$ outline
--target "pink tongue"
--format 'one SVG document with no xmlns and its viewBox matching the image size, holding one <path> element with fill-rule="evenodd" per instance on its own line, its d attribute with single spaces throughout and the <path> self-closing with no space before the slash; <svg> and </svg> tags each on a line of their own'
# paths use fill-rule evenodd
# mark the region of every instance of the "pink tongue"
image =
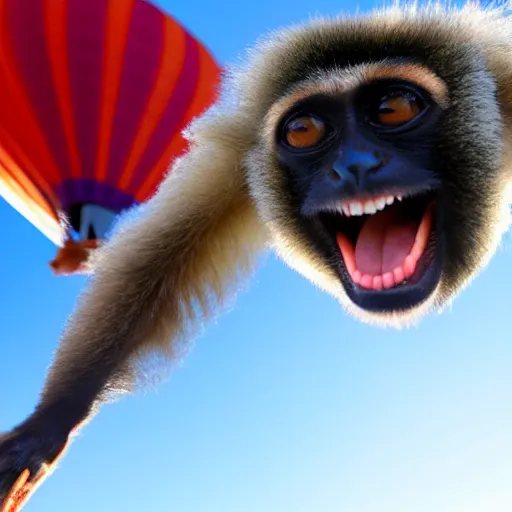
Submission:
<svg viewBox="0 0 512 512">
<path fill-rule="evenodd" d="M 392 271 L 397 267 L 402 267 L 404 260 L 409 254 L 413 246 L 418 226 L 414 221 L 409 221 L 400 216 L 400 211 L 394 208 L 386 208 L 386 210 L 367 217 L 359 234 L 355 248 L 355 259 L 356 267 L 362 274 L 381 275 Z"/>
</svg>

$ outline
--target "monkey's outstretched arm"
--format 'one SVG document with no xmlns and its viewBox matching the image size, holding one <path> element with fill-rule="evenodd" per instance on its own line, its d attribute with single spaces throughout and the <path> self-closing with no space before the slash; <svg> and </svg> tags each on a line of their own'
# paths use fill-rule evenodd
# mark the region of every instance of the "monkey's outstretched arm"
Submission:
<svg viewBox="0 0 512 512">
<path fill-rule="evenodd" d="M 202 139 L 194 143 L 189 153 L 178 161 L 140 218 L 119 231 L 102 250 L 91 284 L 79 303 L 63 336 L 39 403 L 33 415 L 10 433 L 0 438 L 0 506 L 7 507 L 7 496 L 15 481 L 26 468 L 30 471 L 30 482 L 19 491 L 18 501 L 24 502 L 31 486 L 43 475 L 66 444 L 70 432 L 93 415 L 98 406 L 112 395 L 132 387 L 135 381 L 137 358 L 152 351 L 171 352 L 176 342 L 184 338 L 199 317 L 207 317 L 229 292 L 237 277 L 251 268 L 266 239 L 249 195 L 239 156 L 242 146 L 223 132 L 223 125 L 203 128 Z"/>
</svg>

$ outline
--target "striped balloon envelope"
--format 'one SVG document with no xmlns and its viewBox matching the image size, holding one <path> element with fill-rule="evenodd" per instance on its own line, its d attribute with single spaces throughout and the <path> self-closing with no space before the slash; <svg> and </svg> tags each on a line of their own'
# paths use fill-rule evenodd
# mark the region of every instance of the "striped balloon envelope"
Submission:
<svg viewBox="0 0 512 512">
<path fill-rule="evenodd" d="M 52 265 L 56 273 L 80 273 L 89 250 L 102 240 L 118 213 L 144 201 L 153 194 L 173 159 L 185 150 L 186 142 L 180 133 L 192 119 L 202 113 L 215 99 L 221 70 L 207 49 L 178 22 L 144 0 L 0 0 L 0 194 L 45 235 L 62 249 Z"/>
</svg>

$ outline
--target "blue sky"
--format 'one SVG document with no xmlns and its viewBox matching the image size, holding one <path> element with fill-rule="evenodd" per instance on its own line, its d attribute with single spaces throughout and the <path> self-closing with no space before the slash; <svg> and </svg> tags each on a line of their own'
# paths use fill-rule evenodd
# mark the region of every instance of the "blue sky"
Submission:
<svg viewBox="0 0 512 512">
<path fill-rule="evenodd" d="M 334 301 L 270 256 L 233 308 L 205 331 L 181 365 L 157 391 L 128 398 L 105 408 L 83 432 L 61 463 L 59 470 L 45 483 L 26 507 L 27 512 L 139 511 L 220 512 L 504 512 L 512 510 L 512 407 L 512 347 L 510 330 L 511 236 L 491 264 L 444 315 L 425 319 L 418 328 L 402 331 L 382 330 L 359 324 L 344 313 Z M 6 203 L 0 202 L 3 233 L 0 340 L 0 430 L 7 430 L 31 412 L 61 331 L 85 282 L 83 278 L 54 278 L 46 267 L 56 248 Z M 157 2 L 184 23 L 209 46 L 221 63 L 233 59 L 262 32 L 318 14 L 335 14 L 342 8 L 354 13 L 357 4 L 318 0 L 313 5 L 307 0 L 262 0 L 255 2 L 197 0 L 177 3 Z M 369 9 L 371 2 L 359 3 L 360 10 Z"/>
</svg>

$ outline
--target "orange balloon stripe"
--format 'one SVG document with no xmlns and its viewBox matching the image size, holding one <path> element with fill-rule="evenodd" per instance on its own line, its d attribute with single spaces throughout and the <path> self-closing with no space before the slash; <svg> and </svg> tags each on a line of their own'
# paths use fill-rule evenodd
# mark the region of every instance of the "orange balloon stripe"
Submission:
<svg viewBox="0 0 512 512">
<path fill-rule="evenodd" d="M 218 95 L 219 73 L 218 67 L 210 55 L 202 45 L 198 45 L 199 52 L 199 75 L 196 89 L 193 100 L 189 106 L 177 132 L 176 136 L 172 140 L 154 167 L 148 174 L 146 179 L 135 197 L 138 202 L 143 202 L 154 193 L 162 177 L 166 173 L 168 168 L 172 163 L 173 158 L 181 154 L 188 144 L 186 140 L 182 137 L 181 131 L 191 122 L 193 118 L 204 112 L 213 102 Z"/>
<path fill-rule="evenodd" d="M 0 174 L 0 179 L 3 179 L 7 176 L 17 184 L 28 198 L 42 209 L 55 218 L 56 222 L 59 222 L 54 210 L 35 185 L 26 175 L 11 157 L 0 146 L 0 164 L 2 171 Z"/>
<path fill-rule="evenodd" d="M 77 144 L 70 83 L 67 59 L 67 37 L 66 33 L 67 27 L 66 21 L 68 1 L 47 1 L 43 4 L 45 16 L 45 34 L 48 47 L 48 52 L 57 100 L 61 113 L 63 126 L 70 158 L 72 177 L 80 177 L 80 159 Z"/>
<path fill-rule="evenodd" d="M 9 204 L 46 236 L 51 240 L 58 244 L 62 236 L 62 228 L 54 213 L 48 206 L 46 202 L 44 207 L 38 202 L 33 201 L 20 186 L 19 182 L 12 178 L 7 172 L 3 173 L 3 165 L 0 160 L 0 189 L 5 200 Z M 30 212 L 28 216 L 26 212 Z"/>
<path fill-rule="evenodd" d="M 210 54 L 202 45 L 198 45 L 199 53 L 200 73 L 195 96 L 187 111 L 186 115 L 187 123 L 191 121 L 195 117 L 201 115 L 218 97 L 220 81 L 219 70 L 217 65 Z"/>
<path fill-rule="evenodd" d="M 123 60 L 118 56 L 124 54 L 135 0 L 108 0 L 105 46 L 105 52 L 103 61 L 101 105 L 97 160 L 95 176 L 97 180 L 102 181 L 106 179 L 110 144 L 116 105 L 123 65 Z"/>
<path fill-rule="evenodd" d="M 19 187 L 22 191 L 24 196 L 28 199 L 30 203 L 35 203 L 42 208 L 44 204 L 47 210 L 46 201 L 42 200 L 42 195 L 34 193 L 34 187 L 18 167 L 13 165 L 9 160 L 4 160 L 5 153 L 2 154 L 2 148 L 0 148 L 0 180 L 7 182 L 15 182 L 17 187 Z"/>
<path fill-rule="evenodd" d="M 53 219 L 58 226 L 59 223 L 55 213 L 48 205 L 48 204 L 40 194 L 36 195 L 33 195 L 30 190 L 23 186 L 23 183 L 19 180 L 19 176 L 14 176 L 12 169 L 10 169 L 0 160 L 0 182 L 8 186 L 11 191 L 16 191 L 16 195 L 20 198 L 25 206 L 29 207 L 29 209 L 35 212 L 39 209 L 43 211 Z"/>
<path fill-rule="evenodd" d="M 16 144 L 15 140 L 10 133 L 5 130 L 0 123 L 0 139 L 1 143 L 0 148 L 0 152 L 3 156 L 4 162 L 9 161 L 13 162 L 13 165 L 17 165 L 21 169 L 23 169 L 28 179 L 32 181 L 35 187 L 52 202 L 54 207 L 57 207 L 58 201 L 51 187 L 47 181 L 32 162 L 30 158 L 26 155 L 18 144 Z"/>
<path fill-rule="evenodd" d="M 0 154 L 0 184 L 7 184 L 11 190 L 16 190 L 20 193 L 18 194 L 23 197 L 23 202 L 29 204 L 35 203 L 40 207 L 39 197 L 32 195 L 28 189 L 23 186 L 24 184 L 23 182 L 19 181 L 15 175 L 15 171 L 7 164 L 2 161 L 2 158 Z"/>
<path fill-rule="evenodd" d="M 133 177 L 136 167 L 148 145 L 152 135 L 157 127 L 165 111 L 183 67 L 186 52 L 185 31 L 173 20 L 168 17 L 164 18 L 164 42 L 155 84 L 139 126 L 122 175 L 118 183 L 119 188 L 127 190 Z"/>
<path fill-rule="evenodd" d="M 2 100 L 2 105 L 0 117 L 5 116 L 16 124 L 9 123 L 12 136 L 21 141 L 31 140 L 31 144 L 26 147 L 33 147 L 38 159 L 44 169 L 50 183 L 55 184 L 59 182 L 59 174 L 43 133 L 30 106 L 30 102 L 22 81 L 17 71 L 17 66 L 12 52 L 11 43 L 8 38 L 9 28 L 6 18 L 7 1 L 2 1 L 0 5 L 0 69 L 3 79 L 0 83 L 0 96 Z"/>
</svg>

